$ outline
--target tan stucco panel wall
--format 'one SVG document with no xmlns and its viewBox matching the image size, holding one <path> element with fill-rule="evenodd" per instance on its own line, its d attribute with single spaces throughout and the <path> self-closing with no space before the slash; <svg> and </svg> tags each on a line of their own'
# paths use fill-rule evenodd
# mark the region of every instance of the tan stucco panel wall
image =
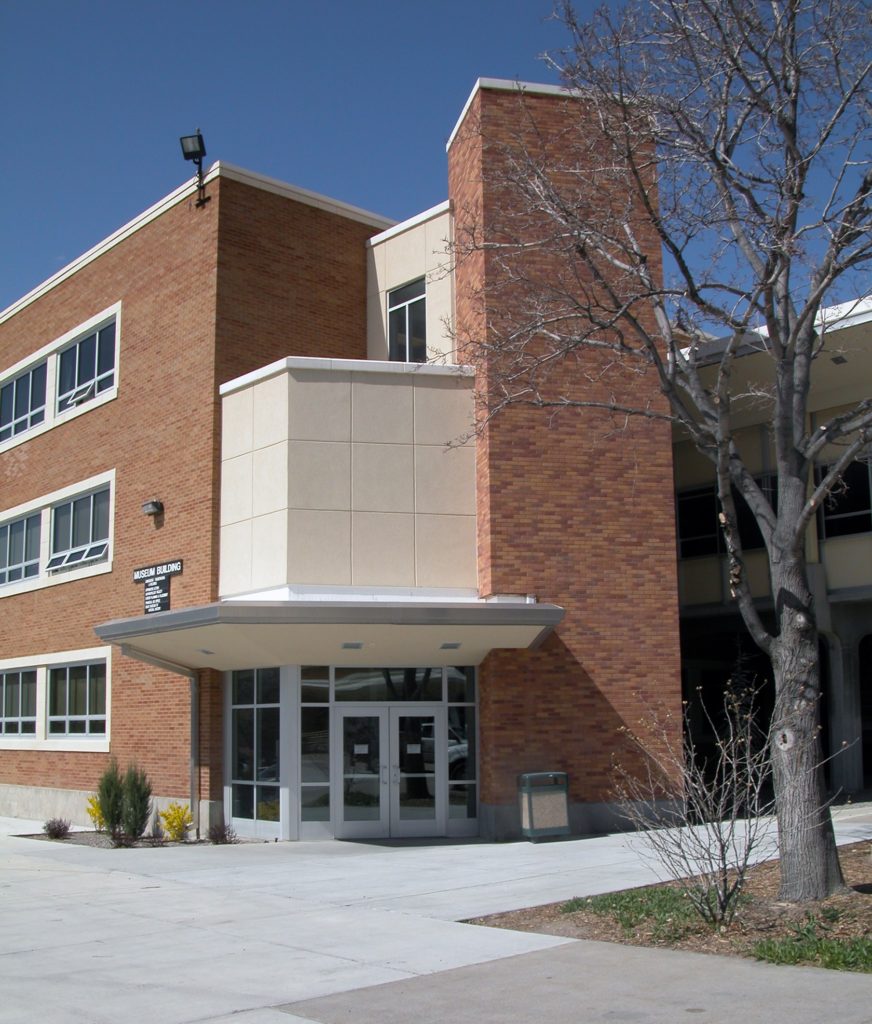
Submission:
<svg viewBox="0 0 872 1024">
<path fill-rule="evenodd" d="M 388 364 L 377 367 L 345 360 L 331 365 L 314 359 L 310 366 L 284 367 L 223 396 L 220 595 L 227 597 L 284 585 L 471 588 L 476 586 L 475 513 L 475 458 L 473 442 L 461 443 L 470 430 L 473 415 L 472 378 L 458 373 Z"/>
</svg>

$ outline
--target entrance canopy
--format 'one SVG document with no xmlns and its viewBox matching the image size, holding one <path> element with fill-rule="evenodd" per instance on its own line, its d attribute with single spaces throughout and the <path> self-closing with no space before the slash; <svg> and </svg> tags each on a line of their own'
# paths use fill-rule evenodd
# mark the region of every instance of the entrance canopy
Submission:
<svg viewBox="0 0 872 1024">
<path fill-rule="evenodd" d="M 190 670 L 203 669 L 231 670 L 293 664 L 326 664 L 338 666 L 478 665 L 493 648 L 526 649 L 538 646 L 565 615 L 561 606 L 513 601 L 435 603 L 319 601 L 276 602 L 230 601 L 112 621 L 94 627 L 101 641 L 120 645 L 128 655 Z"/>
</svg>

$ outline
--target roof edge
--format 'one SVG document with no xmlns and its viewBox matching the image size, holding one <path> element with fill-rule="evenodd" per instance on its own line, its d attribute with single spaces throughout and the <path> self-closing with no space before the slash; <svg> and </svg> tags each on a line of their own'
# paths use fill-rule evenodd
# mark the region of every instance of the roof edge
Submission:
<svg viewBox="0 0 872 1024">
<path fill-rule="evenodd" d="M 463 107 L 455 125 L 446 143 L 446 151 L 449 150 L 478 92 L 484 89 L 507 91 L 513 91 L 521 94 L 544 95 L 551 95 L 568 97 L 575 94 L 573 90 L 563 86 L 543 83 L 535 83 L 516 80 L 492 78 L 478 78 Z"/>
</svg>

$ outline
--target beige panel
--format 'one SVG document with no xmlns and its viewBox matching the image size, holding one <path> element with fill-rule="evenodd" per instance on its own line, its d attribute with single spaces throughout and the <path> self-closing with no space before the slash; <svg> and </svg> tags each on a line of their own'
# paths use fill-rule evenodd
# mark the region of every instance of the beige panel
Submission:
<svg viewBox="0 0 872 1024">
<path fill-rule="evenodd" d="M 351 501 L 350 468 L 350 445 L 346 443 L 313 441 L 291 441 L 288 446 L 288 492 L 287 503 L 289 508 L 307 509 L 349 510 Z"/>
<path fill-rule="evenodd" d="M 477 587 L 476 549 L 476 531 L 475 516 L 416 515 L 416 563 L 417 585 L 421 587 L 451 587 L 464 588 Z"/>
<path fill-rule="evenodd" d="M 350 535 L 351 531 L 350 512 L 327 511 L 291 510 L 288 513 L 288 567 L 287 582 L 303 584 L 324 584 L 351 585 Z"/>
<path fill-rule="evenodd" d="M 252 549 L 251 588 L 256 589 L 284 585 L 287 581 L 288 543 L 288 514 L 287 509 L 258 517 L 252 520 Z"/>
<path fill-rule="evenodd" d="M 414 412 L 415 440 L 417 444 L 442 445 L 458 442 L 469 435 L 473 426 L 474 404 L 472 378 L 439 377 L 426 379 L 422 376 L 414 379 Z"/>
<path fill-rule="evenodd" d="M 412 384 L 413 374 L 397 375 L 367 373 L 354 375 L 352 381 L 352 437 L 355 442 L 367 442 L 411 444 L 413 440 L 413 403 Z"/>
<path fill-rule="evenodd" d="M 707 485 L 713 483 L 715 470 L 712 462 L 698 452 L 691 442 L 680 442 L 673 446 L 674 473 L 677 490 L 683 490 Z"/>
<path fill-rule="evenodd" d="M 252 444 L 252 428 L 253 404 L 252 389 L 247 389 L 227 395 L 222 400 L 222 457 L 227 459 L 251 450 Z"/>
<path fill-rule="evenodd" d="M 425 513 L 453 515 L 476 515 L 475 471 L 475 450 L 470 447 L 455 449 L 420 445 L 415 447 L 415 508 L 418 513 Z"/>
<path fill-rule="evenodd" d="M 288 441 L 253 451 L 252 482 L 252 514 L 259 517 L 288 507 Z"/>
<path fill-rule="evenodd" d="M 453 322 L 453 292 L 450 278 L 440 270 L 428 276 L 426 288 L 426 322 L 428 359 L 450 363 L 458 362 L 455 355 L 455 344 L 450 335 L 450 329 Z"/>
<path fill-rule="evenodd" d="M 451 216 L 447 209 L 444 213 L 427 221 L 424 226 L 425 230 L 425 248 L 427 255 L 427 271 L 432 271 L 437 268 L 451 267 L 452 255 L 450 251 L 451 237 Z"/>
<path fill-rule="evenodd" d="M 349 374 L 325 371 L 292 371 L 289 382 L 288 437 L 295 440 L 349 441 L 351 436 L 351 391 Z"/>
<path fill-rule="evenodd" d="M 383 242 L 373 246 L 367 246 L 366 252 L 367 266 L 367 295 L 371 297 L 385 291 L 385 257 L 386 243 Z"/>
<path fill-rule="evenodd" d="M 870 579 L 870 566 L 872 566 L 872 536 L 867 534 L 830 539 L 821 543 L 822 558 L 826 571 L 828 590 L 863 586 L 868 586 Z"/>
<path fill-rule="evenodd" d="M 414 517 L 409 515 L 386 513 L 354 512 L 352 516 L 352 581 L 354 586 L 393 586 L 410 587 L 415 585 L 414 560 Z"/>
<path fill-rule="evenodd" d="M 352 444 L 352 508 L 356 511 L 370 511 L 410 513 L 414 511 L 414 483 L 413 450 L 411 445 L 389 444 Z"/>
<path fill-rule="evenodd" d="M 426 254 L 426 224 L 420 224 L 400 234 L 388 239 L 384 246 L 385 256 L 385 290 L 392 290 L 424 276 L 428 268 Z"/>
<path fill-rule="evenodd" d="M 688 605 L 720 603 L 723 599 L 721 577 L 721 559 L 715 555 L 711 557 L 690 559 L 679 562 L 679 593 L 681 605 Z"/>
<path fill-rule="evenodd" d="M 764 450 L 765 432 L 761 426 L 750 427 L 735 432 L 735 436 L 738 447 L 747 469 L 753 474 L 760 474 L 767 468 L 764 458 Z M 710 467 L 710 475 L 713 482 L 715 474 L 714 465 Z"/>
<path fill-rule="evenodd" d="M 252 534 L 251 519 L 221 527 L 220 534 L 220 559 L 219 590 L 220 596 L 243 593 L 251 590 L 251 567 L 252 561 L 251 540 Z"/>
<path fill-rule="evenodd" d="M 252 514 L 252 454 L 248 453 L 222 462 L 221 477 L 221 496 L 220 521 L 222 525 L 238 522 L 250 518 Z"/>
<path fill-rule="evenodd" d="M 367 297 L 367 358 L 371 360 L 378 360 L 387 361 L 389 357 L 387 337 L 385 295 L 384 293 L 378 293 Z"/>
<path fill-rule="evenodd" d="M 288 377 L 284 372 L 276 376 L 257 383 L 252 387 L 253 399 L 253 448 L 267 447 L 288 438 Z"/>
<path fill-rule="evenodd" d="M 764 551 L 753 551 L 745 554 L 745 562 L 748 579 L 753 597 L 765 597 L 769 595 L 770 588 L 767 556 Z"/>
</svg>

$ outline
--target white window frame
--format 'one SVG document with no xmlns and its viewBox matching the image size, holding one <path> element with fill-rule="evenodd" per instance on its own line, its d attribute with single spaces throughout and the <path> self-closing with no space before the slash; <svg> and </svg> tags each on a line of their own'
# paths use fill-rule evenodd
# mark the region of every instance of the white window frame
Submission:
<svg viewBox="0 0 872 1024">
<path fill-rule="evenodd" d="M 427 298 L 426 277 L 422 276 L 411 280 L 398 287 L 390 289 L 387 293 L 387 316 L 386 323 L 387 331 L 388 359 L 395 363 L 414 363 L 419 365 L 427 362 L 426 317 L 426 302 Z M 425 315 L 425 344 L 424 359 L 420 361 L 410 359 L 410 341 L 411 307 L 422 302 Z M 391 353 L 391 313 L 402 311 L 405 323 L 405 359 L 395 359 Z M 397 302 L 392 302 L 392 297 L 418 283 L 422 288 L 421 293 L 405 300 Z"/>
<path fill-rule="evenodd" d="M 10 386 L 12 387 L 12 418 L 6 426 L 0 423 L 0 434 L 5 429 L 11 430 L 10 436 L 2 439 L 3 443 L 11 441 L 22 434 L 29 433 L 44 422 L 48 404 L 47 378 L 47 360 L 41 360 L 13 376 L 0 380 L 0 391 Z M 42 404 L 34 406 L 33 401 L 33 375 L 39 368 L 44 366 L 46 370 L 46 377 Z M 28 378 L 28 401 L 26 413 L 15 417 L 16 392 L 25 378 Z M 36 422 L 32 422 L 35 416 L 39 417 Z M 22 429 L 15 429 L 18 425 Z"/>
<path fill-rule="evenodd" d="M 0 673 L 28 670 L 36 672 L 36 732 L 29 734 L 0 734 L 0 749 L 13 750 L 48 750 L 64 752 L 109 752 L 110 747 L 112 694 L 112 649 L 110 645 L 91 648 L 48 653 L 13 658 L 0 661 Z M 52 668 L 105 662 L 105 734 L 49 734 L 49 676 Z"/>
<path fill-rule="evenodd" d="M 115 399 L 118 393 L 120 374 L 121 302 L 116 302 L 17 363 L 0 373 L 0 388 L 32 371 L 41 363 L 46 362 L 46 394 L 43 421 L 0 442 L 0 454 Z M 62 411 L 58 411 L 58 392 L 61 354 L 113 320 L 115 321 L 115 338 L 113 384 L 103 391 L 88 397 L 87 391 L 96 386 L 97 379 L 81 386 L 76 390 L 84 392 L 74 403 Z"/>
<path fill-rule="evenodd" d="M 115 469 L 108 471 L 60 489 L 8 510 L 0 511 L 0 525 L 6 525 L 35 513 L 41 514 L 39 569 L 38 575 L 0 586 L 0 602 L 4 598 L 113 571 L 114 542 Z M 99 491 L 109 486 L 109 531 L 105 554 L 84 564 L 77 563 L 71 566 L 59 566 L 51 571 L 47 568 L 51 555 L 53 516 L 55 508 L 77 498 Z"/>
<path fill-rule="evenodd" d="M 36 714 L 36 704 L 34 700 L 34 715 L 22 715 L 21 710 L 21 697 L 22 677 L 26 674 L 32 674 L 36 684 L 36 671 L 30 668 L 6 669 L 0 668 L 0 739 L 4 736 L 22 736 L 31 737 L 35 735 L 37 719 Z M 6 687 L 10 684 L 6 676 L 18 675 L 18 714 L 6 715 Z M 18 727 L 14 730 L 6 730 L 7 723 L 15 722 Z M 33 729 L 25 731 L 22 727 L 25 722 L 33 724 Z"/>
<path fill-rule="evenodd" d="M 105 733 L 106 718 L 105 687 L 105 662 L 101 660 L 81 661 L 48 667 L 48 688 L 47 733 L 48 737 L 102 737 Z M 71 669 L 85 669 L 86 677 L 86 691 L 85 696 L 86 710 L 84 714 L 72 714 L 69 709 L 70 695 L 70 673 Z M 102 713 L 91 709 L 91 669 L 97 666 L 102 666 L 104 670 L 104 697 Z M 64 672 L 65 703 L 66 711 L 62 714 L 52 714 L 52 697 L 53 675 L 59 672 Z M 82 722 L 85 728 L 80 731 L 72 728 L 74 722 Z M 101 723 L 104 728 L 92 731 L 91 726 L 95 723 Z M 54 723 L 62 723 L 63 728 L 58 730 L 53 729 Z"/>
<path fill-rule="evenodd" d="M 39 574 L 39 549 L 36 559 L 27 557 L 27 546 L 29 527 L 32 521 L 36 520 L 41 542 L 42 518 L 37 512 L 14 519 L 0 522 L 0 558 L 5 558 L 5 565 L 0 565 L 0 573 L 7 574 L 17 570 L 21 572 L 20 580 L 11 581 L 0 579 L 0 587 L 4 587 L 12 583 L 36 578 Z M 10 541 L 12 528 L 18 523 L 22 523 L 22 556 L 20 561 L 11 561 Z M 3 530 L 7 530 L 5 540 L 2 535 Z M 34 567 L 37 571 L 28 573 L 28 570 Z"/>
</svg>

